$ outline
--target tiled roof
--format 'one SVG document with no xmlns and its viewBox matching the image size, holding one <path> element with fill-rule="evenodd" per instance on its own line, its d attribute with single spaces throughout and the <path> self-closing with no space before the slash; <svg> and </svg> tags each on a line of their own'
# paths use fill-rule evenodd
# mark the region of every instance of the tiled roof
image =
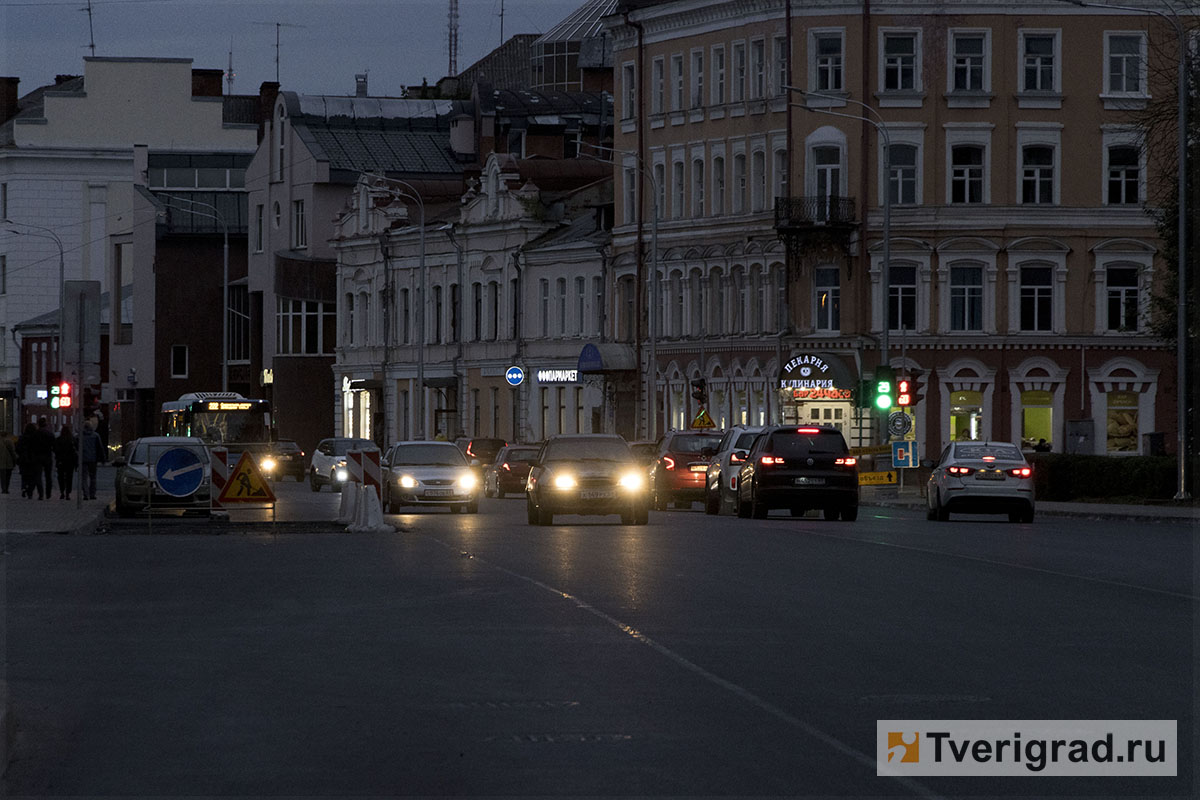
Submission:
<svg viewBox="0 0 1200 800">
<path fill-rule="evenodd" d="M 578 42 L 599 35 L 603 30 L 602 18 L 616 11 L 618 0 L 589 0 L 537 39 L 537 44 L 571 41 Z"/>
<path fill-rule="evenodd" d="M 461 71 L 457 77 L 459 86 L 469 88 L 477 82 L 490 85 L 494 88 L 515 90 L 528 88 L 531 83 L 531 46 L 539 34 L 517 34 L 467 68 Z"/>
<path fill-rule="evenodd" d="M 417 173 L 459 173 L 463 167 L 454 158 L 450 150 L 448 133 L 435 131 L 419 132 L 396 130 L 368 130 L 309 124 L 308 131 L 327 159 L 331 170 L 370 171 Z"/>
</svg>

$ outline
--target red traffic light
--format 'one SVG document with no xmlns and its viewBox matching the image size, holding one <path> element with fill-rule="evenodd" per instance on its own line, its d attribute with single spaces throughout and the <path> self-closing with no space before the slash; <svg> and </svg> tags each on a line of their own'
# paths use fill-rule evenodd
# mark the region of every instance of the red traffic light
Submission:
<svg viewBox="0 0 1200 800">
<path fill-rule="evenodd" d="M 898 406 L 905 407 L 912 405 L 912 400 L 911 381 L 906 378 L 902 378 L 897 381 L 897 394 L 896 401 Z"/>
</svg>

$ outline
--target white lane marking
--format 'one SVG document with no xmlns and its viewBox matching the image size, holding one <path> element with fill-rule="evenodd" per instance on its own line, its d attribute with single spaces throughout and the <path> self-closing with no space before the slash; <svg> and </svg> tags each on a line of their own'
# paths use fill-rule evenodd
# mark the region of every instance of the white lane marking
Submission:
<svg viewBox="0 0 1200 800">
<path fill-rule="evenodd" d="M 537 587 L 571 602 L 577 607 L 606 622 L 637 641 L 649 647 L 685 669 L 730 692 L 769 714 L 800 730 L 806 734 L 873 771 L 877 768 L 877 759 L 854 748 L 761 698 L 746 689 L 707 670 L 634 628 L 616 619 L 580 598 L 532 578 L 508 569 L 472 554 L 475 561 Z M 937 794 L 919 782 L 903 776 L 887 775 L 890 779 L 917 795 L 934 800 L 943 800 L 942 796 Z M 428 534 L 419 534 L 451 550 L 462 552 L 448 543 Z"/>
</svg>

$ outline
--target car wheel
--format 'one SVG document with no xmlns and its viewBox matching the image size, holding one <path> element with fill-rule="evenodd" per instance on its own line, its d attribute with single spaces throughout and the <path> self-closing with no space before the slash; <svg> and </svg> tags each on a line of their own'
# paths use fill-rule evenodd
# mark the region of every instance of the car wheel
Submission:
<svg viewBox="0 0 1200 800">
<path fill-rule="evenodd" d="M 634 515 L 633 524 L 638 525 L 647 525 L 649 520 L 649 511 L 648 507 L 643 506 L 635 510 Z"/>
<path fill-rule="evenodd" d="M 942 522 L 949 521 L 950 517 L 949 511 L 940 503 L 940 494 L 935 499 L 936 520 Z"/>
<path fill-rule="evenodd" d="M 553 520 L 554 514 L 548 510 L 539 507 L 537 510 L 538 516 L 538 524 L 542 526 L 549 526 L 553 525 Z"/>
<path fill-rule="evenodd" d="M 312 492 L 320 492 L 321 486 L 318 481 L 317 476 L 315 471 L 310 473 L 309 478 L 310 487 Z"/>
<path fill-rule="evenodd" d="M 835 507 L 827 507 L 822 510 L 823 518 L 827 521 L 836 521 L 839 517 L 839 509 Z"/>
<path fill-rule="evenodd" d="M 1022 515 L 1021 520 L 1022 523 L 1033 523 L 1035 514 L 1033 507 L 1028 507 Z"/>
<path fill-rule="evenodd" d="M 750 503 L 742 500 L 739 493 L 739 495 L 735 495 L 734 501 L 736 506 L 736 513 L 739 518 L 749 518 L 751 515 L 751 510 Z"/>
<path fill-rule="evenodd" d="M 720 499 L 719 490 L 715 491 L 711 489 L 707 491 L 705 501 L 705 513 L 711 515 L 718 515 L 720 512 Z"/>
<path fill-rule="evenodd" d="M 633 511 L 626 511 L 620 513 L 620 517 L 622 525 L 633 525 L 634 523 L 635 515 Z"/>
<path fill-rule="evenodd" d="M 503 499 L 506 493 L 498 487 L 497 483 L 497 487 L 493 495 L 496 499 Z"/>
<path fill-rule="evenodd" d="M 464 507 L 465 512 L 469 514 L 478 514 L 478 501 L 469 503 Z"/>
<path fill-rule="evenodd" d="M 751 502 L 751 517 L 755 519 L 764 519 L 767 517 L 769 509 L 765 504 L 759 501 L 756 491 L 754 493 Z"/>
<path fill-rule="evenodd" d="M 792 517 L 803 517 L 807 511 L 807 509 L 800 507 L 793 507 L 789 510 Z"/>
<path fill-rule="evenodd" d="M 540 524 L 539 521 L 536 507 L 533 502 L 531 497 L 527 494 L 527 523 L 531 525 Z"/>
<path fill-rule="evenodd" d="M 668 500 L 665 495 L 655 492 L 654 499 L 654 506 L 656 510 L 663 511 L 667 510 L 668 506 Z"/>
<path fill-rule="evenodd" d="M 841 519 L 844 521 L 851 522 L 856 520 L 858 516 L 858 505 L 844 507 L 840 513 Z"/>
<path fill-rule="evenodd" d="M 927 509 L 927 520 L 931 521 L 935 521 L 937 518 L 937 508 L 933 505 L 929 505 Z"/>
<path fill-rule="evenodd" d="M 133 517 L 137 509 L 134 507 L 117 501 L 116 508 L 116 513 L 121 517 Z"/>
</svg>

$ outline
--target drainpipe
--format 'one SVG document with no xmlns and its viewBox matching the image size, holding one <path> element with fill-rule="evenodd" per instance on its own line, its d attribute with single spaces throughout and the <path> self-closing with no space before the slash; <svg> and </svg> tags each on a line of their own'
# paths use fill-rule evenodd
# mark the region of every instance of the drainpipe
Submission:
<svg viewBox="0 0 1200 800">
<path fill-rule="evenodd" d="M 512 252 L 512 261 L 517 280 L 514 327 L 516 348 L 512 364 L 521 365 L 525 344 L 523 332 L 524 311 L 523 292 L 524 277 L 520 260 L 523 250 L 520 246 Z M 528 384 L 528 375 L 526 380 L 513 389 L 513 441 L 528 441 L 524 430 L 526 395 L 526 388 Z"/>
<path fill-rule="evenodd" d="M 381 374 L 381 400 L 383 423 L 383 440 L 380 447 L 385 447 L 391 438 L 387 420 L 389 378 L 388 373 L 390 362 L 392 333 L 393 293 L 387 238 L 387 232 L 382 232 L 377 237 L 382 258 L 384 277 L 384 285 L 382 290 L 383 302 L 383 354 Z"/>
<path fill-rule="evenodd" d="M 644 229 L 643 219 L 644 191 L 635 191 L 636 202 L 635 211 L 637 237 L 636 253 L 637 251 L 635 284 L 638 289 L 635 293 L 635 318 L 637 323 L 634 327 L 635 363 L 640 365 L 642 357 L 642 337 L 641 332 L 644 307 L 642 288 L 645 282 L 644 253 L 643 239 Z M 637 157 L 639 164 L 637 168 L 639 189 L 641 185 L 641 167 L 644 163 L 646 117 L 644 113 L 645 95 L 641 70 L 644 60 L 644 29 L 643 25 L 630 19 L 630 12 L 626 11 L 623 15 L 625 24 L 637 30 L 636 94 L 637 102 Z M 643 420 L 638 429 L 649 430 L 649 420 Z M 655 390 L 653 386 L 643 386 L 643 390 L 650 394 Z M 643 404 L 637 403 L 639 411 Z"/>
</svg>

